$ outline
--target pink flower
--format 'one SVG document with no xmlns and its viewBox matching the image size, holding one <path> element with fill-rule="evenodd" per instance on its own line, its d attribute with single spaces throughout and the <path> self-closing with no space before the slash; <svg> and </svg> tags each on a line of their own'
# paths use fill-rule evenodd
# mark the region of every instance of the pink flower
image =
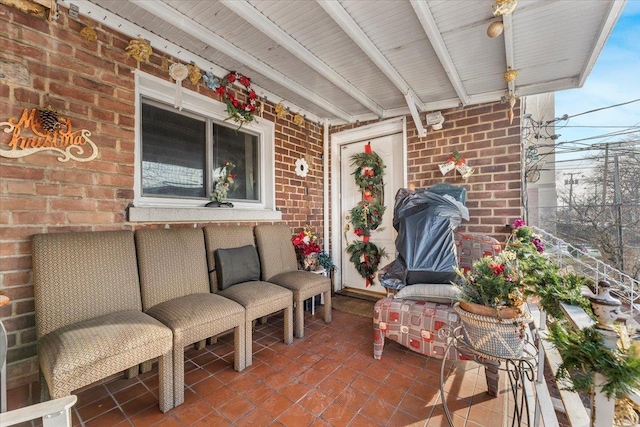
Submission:
<svg viewBox="0 0 640 427">
<path fill-rule="evenodd" d="M 526 225 L 526 223 L 524 220 L 520 219 L 516 219 L 514 222 L 514 226 L 513 224 L 514 229 L 517 229 L 521 227 Z"/>
</svg>

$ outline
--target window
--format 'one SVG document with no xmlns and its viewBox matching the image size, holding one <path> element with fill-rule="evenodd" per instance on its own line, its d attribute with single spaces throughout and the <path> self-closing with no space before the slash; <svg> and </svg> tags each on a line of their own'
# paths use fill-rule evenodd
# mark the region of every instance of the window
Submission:
<svg viewBox="0 0 640 427">
<path fill-rule="evenodd" d="M 257 203 L 260 199 L 259 145 L 257 136 L 219 124 L 213 119 L 177 110 L 173 107 L 160 104 L 143 98 L 142 105 L 142 196 L 151 196 L 177 198 L 208 198 L 214 185 L 210 172 L 228 160 L 236 166 L 232 172 L 237 176 L 228 194 L 228 200 L 240 200 Z"/>
<path fill-rule="evenodd" d="M 228 117 L 224 103 L 183 88 L 181 109 L 174 106 L 176 92 L 175 85 L 137 70 L 136 75 L 136 120 L 134 198 L 134 205 L 129 211 L 129 221 L 199 221 L 229 218 L 236 220 L 277 220 L 282 216 L 275 208 L 275 159 L 274 148 L 275 128 L 273 123 L 262 119 L 245 125 L 238 129 L 235 122 L 224 121 Z M 213 186 L 213 170 L 221 166 L 226 159 L 235 164 L 233 172 L 236 176 L 234 186 L 228 194 L 228 199 L 233 202 L 234 208 L 224 213 L 224 209 L 199 209 L 209 202 Z"/>
</svg>

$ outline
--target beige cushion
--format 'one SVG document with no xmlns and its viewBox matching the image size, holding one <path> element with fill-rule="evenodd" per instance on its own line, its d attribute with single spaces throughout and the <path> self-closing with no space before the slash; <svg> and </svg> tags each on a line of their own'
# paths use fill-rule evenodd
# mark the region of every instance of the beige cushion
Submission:
<svg viewBox="0 0 640 427">
<path fill-rule="evenodd" d="M 212 335 L 231 329 L 244 323 L 245 315 L 244 308 L 235 302 L 216 294 L 206 293 L 204 294 L 191 294 L 158 304 L 149 309 L 147 313 L 169 327 L 174 333 L 176 342 L 182 342 L 186 344 L 194 342 L 207 336 L 207 331 L 211 331 Z"/>
<path fill-rule="evenodd" d="M 218 294 L 237 302 L 245 307 L 247 319 L 255 319 L 259 317 L 265 316 L 279 310 L 288 305 L 292 305 L 293 296 L 291 291 L 283 287 L 271 283 L 260 281 L 251 281 L 237 284 L 219 292 Z"/>
<path fill-rule="evenodd" d="M 303 299 L 309 298 L 330 289 L 330 279 L 322 274 L 317 274 L 306 271 L 300 271 L 296 270 L 278 274 L 270 278 L 269 282 L 273 283 L 291 290 L 296 294 L 300 293 L 300 297 Z"/>
<path fill-rule="evenodd" d="M 259 225 L 255 227 L 255 233 L 261 265 L 262 279 L 268 281 L 274 276 L 281 273 L 297 270 L 298 266 L 295 249 L 291 241 L 292 232 L 287 224 L 276 224 L 274 225 Z"/>
<path fill-rule="evenodd" d="M 124 310 L 141 310 L 140 291 L 133 232 L 129 231 L 103 231 L 97 232 L 42 234 L 33 236 L 32 255 L 33 275 L 37 336 L 41 337 L 57 329 L 93 318 Z"/>
<path fill-rule="evenodd" d="M 40 363 L 44 375 L 50 387 L 51 396 L 55 398 L 67 395 L 79 388 L 170 351 L 172 344 L 172 334 L 170 329 L 151 317 L 139 311 L 120 311 L 81 322 L 58 329 L 40 338 L 37 344 Z"/>
<path fill-rule="evenodd" d="M 416 284 L 406 286 L 399 290 L 393 298 L 402 299 L 425 301 L 438 303 L 449 304 L 457 300 L 457 296 L 461 292 L 457 286 L 449 284 Z"/>
<path fill-rule="evenodd" d="M 199 229 L 183 228 L 185 229 L 152 229 L 138 230 L 135 235 L 142 295 L 142 304 L 145 312 L 161 303 L 195 293 L 210 293 L 203 230 Z"/>
</svg>

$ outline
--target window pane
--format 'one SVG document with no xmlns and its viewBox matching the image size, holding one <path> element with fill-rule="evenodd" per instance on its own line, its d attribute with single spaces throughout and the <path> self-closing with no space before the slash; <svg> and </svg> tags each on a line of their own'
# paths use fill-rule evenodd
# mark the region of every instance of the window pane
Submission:
<svg viewBox="0 0 640 427">
<path fill-rule="evenodd" d="M 144 103 L 142 107 L 142 189 L 143 195 L 169 196 L 176 197 L 205 197 L 204 174 L 206 161 L 205 156 L 206 122 L 175 112 Z"/>
<path fill-rule="evenodd" d="M 222 126 L 214 126 L 214 147 L 213 164 L 214 169 L 223 165 L 226 159 L 237 166 L 232 171 L 236 176 L 228 194 L 229 199 L 256 201 L 260 200 L 259 187 L 260 189 L 259 180 L 260 175 L 259 164 L 259 151 L 258 137 L 235 129 Z"/>
</svg>

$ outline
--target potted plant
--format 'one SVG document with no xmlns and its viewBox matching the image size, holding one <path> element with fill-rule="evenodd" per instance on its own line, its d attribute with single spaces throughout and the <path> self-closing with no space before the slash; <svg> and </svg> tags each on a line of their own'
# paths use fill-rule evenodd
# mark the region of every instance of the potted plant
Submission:
<svg viewBox="0 0 640 427">
<path fill-rule="evenodd" d="M 513 251 L 506 250 L 498 255 L 483 258 L 473 263 L 471 270 L 465 273 L 456 269 L 459 279 L 457 283 L 460 290 L 455 308 L 460 316 L 465 339 L 469 345 L 479 352 L 495 357 L 514 358 L 520 357 L 524 348 L 524 333 L 526 325 L 532 321 L 532 316 L 524 307 L 526 285 Z"/>
<path fill-rule="evenodd" d="M 320 251 L 320 247 L 317 243 L 318 238 L 310 225 L 306 225 L 301 232 L 292 237 L 292 242 L 299 257 L 301 257 L 300 262 L 303 270 L 310 271 L 315 270 L 318 262 L 318 254 Z"/>
</svg>

